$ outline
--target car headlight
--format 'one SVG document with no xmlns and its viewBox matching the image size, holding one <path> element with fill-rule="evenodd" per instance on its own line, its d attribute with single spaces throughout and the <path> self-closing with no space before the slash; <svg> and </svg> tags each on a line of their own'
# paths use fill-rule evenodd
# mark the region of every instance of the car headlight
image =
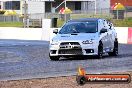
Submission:
<svg viewBox="0 0 132 88">
<path fill-rule="evenodd" d="M 92 40 L 88 40 L 81 42 L 84 44 L 93 44 L 93 40 L 91 39 Z"/>
<path fill-rule="evenodd" d="M 59 41 L 53 41 L 52 39 L 51 45 L 58 45 L 59 43 Z"/>
</svg>

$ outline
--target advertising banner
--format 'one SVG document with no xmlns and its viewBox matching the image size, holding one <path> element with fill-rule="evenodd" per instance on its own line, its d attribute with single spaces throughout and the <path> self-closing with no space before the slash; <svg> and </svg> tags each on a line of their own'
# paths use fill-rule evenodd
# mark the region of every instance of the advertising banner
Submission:
<svg viewBox="0 0 132 88">
<path fill-rule="evenodd" d="M 132 28 L 128 28 L 128 44 L 132 44 Z"/>
</svg>

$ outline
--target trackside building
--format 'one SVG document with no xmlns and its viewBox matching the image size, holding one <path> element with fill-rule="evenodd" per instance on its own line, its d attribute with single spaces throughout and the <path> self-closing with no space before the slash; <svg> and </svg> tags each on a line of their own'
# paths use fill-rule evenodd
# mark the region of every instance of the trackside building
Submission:
<svg viewBox="0 0 132 88">
<path fill-rule="evenodd" d="M 60 4 L 64 1 L 63 0 L 0 0 L 0 9 L 5 10 L 15 10 L 19 13 L 21 13 L 23 8 L 22 7 L 24 6 L 22 6 L 24 2 L 25 1 L 27 2 L 28 6 L 28 12 L 29 14 L 38 13 L 52 12 L 54 9 L 56 13 L 57 12 L 61 9 L 61 8 L 65 6 L 64 2 L 61 6 Z M 73 11 L 81 11 L 92 10 L 96 10 L 110 8 L 110 0 L 66 0 L 66 6 L 72 10 Z M 59 8 L 55 8 L 58 6 L 60 5 L 60 7 Z"/>
</svg>

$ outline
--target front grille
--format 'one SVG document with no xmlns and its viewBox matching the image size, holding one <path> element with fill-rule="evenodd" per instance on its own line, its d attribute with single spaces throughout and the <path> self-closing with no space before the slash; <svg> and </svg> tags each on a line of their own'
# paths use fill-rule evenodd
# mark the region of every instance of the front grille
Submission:
<svg viewBox="0 0 132 88">
<path fill-rule="evenodd" d="M 59 52 L 57 53 L 62 54 L 69 54 L 78 55 L 82 55 L 82 49 L 62 49 L 64 50 L 59 50 Z"/>
<path fill-rule="evenodd" d="M 68 44 L 73 45 L 81 45 L 77 42 L 64 42 L 59 45 L 70 45 Z"/>
<path fill-rule="evenodd" d="M 81 49 L 81 46 L 75 45 L 62 45 L 61 44 L 60 49 Z"/>
<path fill-rule="evenodd" d="M 60 44 L 60 49 L 81 49 L 81 47 L 79 43 L 77 42 L 64 42 Z"/>
</svg>

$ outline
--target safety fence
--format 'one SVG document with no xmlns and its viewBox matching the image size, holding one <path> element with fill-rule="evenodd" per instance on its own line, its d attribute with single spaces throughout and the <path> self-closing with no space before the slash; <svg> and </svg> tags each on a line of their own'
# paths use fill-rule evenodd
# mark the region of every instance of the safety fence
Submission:
<svg viewBox="0 0 132 88">
<path fill-rule="evenodd" d="M 70 19 L 88 18 L 99 18 L 114 19 L 119 19 L 132 18 L 132 9 L 120 10 L 111 10 L 110 8 L 106 8 L 104 9 L 98 9 L 95 11 L 94 9 L 82 10 L 72 10 L 72 13 L 68 14 L 62 14 L 58 12 L 54 13 L 48 12 L 44 13 L 46 14 L 42 13 L 28 14 L 27 17 L 29 25 L 29 26 L 34 27 L 42 27 L 42 19 L 46 18 L 47 20 L 47 18 L 51 19 L 53 18 L 57 18 L 61 20 L 66 21 Z M 0 22 L 23 22 L 23 18 L 18 15 L 12 16 L 8 16 L 0 15 Z"/>
<path fill-rule="evenodd" d="M 95 11 L 94 9 L 84 10 L 72 10 L 72 13 L 68 14 L 62 14 L 58 12 L 54 13 L 48 12 L 44 13 L 46 14 L 42 13 L 30 14 L 28 15 L 29 19 L 39 19 L 39 21 L 40 21 L 45 18 L 48 19 L 46 18 L 51 19 L 56 18 L 60 20 L 65 21 L 72 19 L 87 18 L 98 18 L 113 19 L 123 19 L 132 18 L 132 9 L 120 10 L 112 10 L 109 8 L 105 8 L 107 9 L 98 9 Z"/>
<path fill-rule="evenodd" d="M 23 19 L 17 15 L 12 16 L 8 16 L 0 15 L 0 22 L 22 22 Z"/>
<path fill-rule="evenodd" d="M 106 8 L 104 9 L 98 9 L 95 11 L 94 9 L 84 10 L 72 10 L 72 13 L 70 13 L 70 19 L 77 18 L 87 18 L 92 17 L 99 18 L 97 17 L 105 18 L 118 19 L 122 19 L 130 17 L 132 17 L 132 9 L 120 10 L 111 10 L 110 8 Z M 47 13 L 45 14 L 45 18 L 51 18 L 55 17 L 59 18 L 61 14 L 57 12 L 58 13 Z M 32 14 L 33 15 L 35 16 L 36 15 Z M 38 13 L 36 16 L 37 17 Z M 42 16 L 44 16 L 43 14 Z"/>
</svg>

